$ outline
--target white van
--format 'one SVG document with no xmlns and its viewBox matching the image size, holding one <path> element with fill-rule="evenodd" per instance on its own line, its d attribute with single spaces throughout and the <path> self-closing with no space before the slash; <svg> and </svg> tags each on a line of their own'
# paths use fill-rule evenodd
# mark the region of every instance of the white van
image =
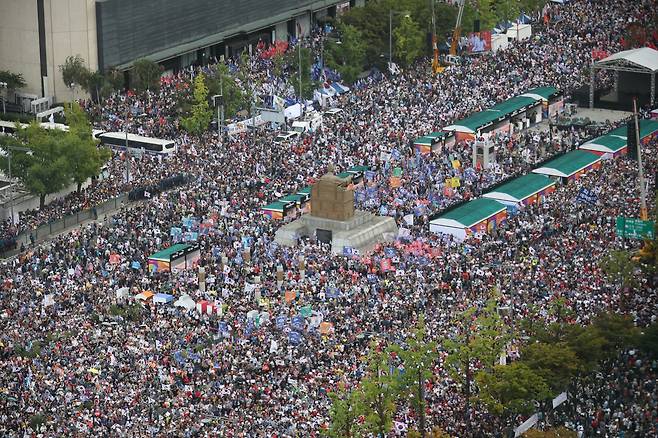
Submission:
<svg viewBox="0 0 658 438">
<path fill-rule="evenodd" d="M 308 132 L 312 133 L 316 131 L 322 127 L 323 123 L 323 116 L 319 114 L 314 114 L 302 120 L 296 121 L 293 122 L 292 127 L 293 131 L 300 133 L 304 133 Z"/>
<path fill-rule="evenodd" d="M 273 143 L 279 145 L 287 143 L 294 139 L 300 135 L 299 132 L 293 131 L 285 131 L 276 136 Z"/>
</svg>

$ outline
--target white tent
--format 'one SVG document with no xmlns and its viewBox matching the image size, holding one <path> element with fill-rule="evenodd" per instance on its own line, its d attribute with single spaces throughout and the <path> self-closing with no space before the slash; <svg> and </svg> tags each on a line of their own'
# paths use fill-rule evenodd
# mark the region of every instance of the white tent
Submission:
<svg viewBox="0 0 658 438">
<path fill-rule="evenodd" d="M 178 307 L 182 307 L 186 309 L 187 310 L 191 310 L 195 308 L 196 304 L 194 300 L 188 295 L 184 295 L 174 302 L 174 306 Z"/>
</svg>

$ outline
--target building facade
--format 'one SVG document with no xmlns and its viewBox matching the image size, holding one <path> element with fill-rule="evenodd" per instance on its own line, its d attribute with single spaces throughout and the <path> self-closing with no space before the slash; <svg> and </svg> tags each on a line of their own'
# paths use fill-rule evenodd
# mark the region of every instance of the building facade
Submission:
<svg viewBox="0 0 658 438">
<path fill-rule="evenodd" d="M 253 48 L 260 41 L 267 43 L 277 40 L 286 40 L 291 36 L 308 35 L 314 24 L 328 15 L 335 16 L 337 10 L 363 3 L 358 0 L 168 0 L 0 0 L 0 69 L 23 74 L 28 85 L 19 95 L 36 98 L 52 96 L 54 101 L 66 101 L 81 95 L 81 90 L 71 90 L 63 83 L 59 69 L 67 57 L 79 55 L 91 70 L 104 70 L 113 66 L 128 71 L 135 60 L 145 58 L 161 63 L 169 73 L 193 64 L 203 64 Z"/>
</svg>

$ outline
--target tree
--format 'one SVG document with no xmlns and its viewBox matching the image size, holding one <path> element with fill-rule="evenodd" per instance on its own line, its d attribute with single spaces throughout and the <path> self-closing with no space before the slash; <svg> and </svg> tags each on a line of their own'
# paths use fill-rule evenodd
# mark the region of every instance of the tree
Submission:
<svg viewBox="0 0 658 438">
<path fill-rule="evenodd" d="M 494 4 L 497 21 L 509 21 L 514 22 L 519 16 L 521 11 L 520 4 L 519 0 L 494 0 Z"/>
<path fill-rule="evenodd" d="M 160 86 L 160 76 L 163 68 L 160 65 L 153 61 L 143 58 L 134 62 L 133 67 L 133 74 L 134 86 L 133 88 L 139 91 L 154 90 L 158 90 Z"/>
<path fill-rule="evenodd" d="M 98 148 L 96 142 L 92 134 L 91 126 L 84 112 L 76 102 L 71 109 L 65 110 L 66 119 L 69 127 L 69 131 L 66 136 L 66 154 L 69 164 L 69 170 L 71 178 L 77 185 L 77 191 L 80 192 L 82 184 L 90 178 L 98 176 L 103 165 L 111 157 L 111 152 L 106 148 Z"/>
<path fill-rule="evenodd" d="M 636 287 L 638 284 L 638 277 L 636 273 L 636 267 L 632 261 L 630 253 L 627 251 L 612 251 L 601 261 L 600 266 L 610 281 L 621 284 L 622 287 Z"/>
<path fill-rule="evenodd" d="M 8 90 L 14 90 L 22 88 L 26 86 L 27 84 L 22 74 L 18 73 L 13 73 L 9 71 L 4 70 L 0 70 L 0 82 L 6 82 Z"/>
<path fill-rule="evenodd" d="M 541 343 L 534 343 L 525 347 L 522 351 L 521 358 L 522 363 L 529 367 L 531 370 L 544 379 L 554 394 L 558 393 L 564 390 L 581 369 L 580 361 L 575 352 L 565 343 L 560 342 L 555 344 Z"/>
<path fill-rule="evenodd" d="M 49 194 L 57 192 L 67 186 L 71 181 L 69 169 L 69 164 L 66 152 L 67 145 L 65 132 L 58 130 L 45 130 L 35 123 L 31 123 L 28 127 L 17 131 L 15 139 L 5 140 L 6 144 L 30 149 L 30 153 L 7 150 L 7 152 L 12 154 L 12 174 L 18 178 L 24 187 L 34 194 L 39 196 L 41 208 L 45 203 L 45 197 Z M 7 159 L 2 158 L 3 169 L 8 167 Z"/>
<path fill-rule="evenodd" d="M 223 98 L 225 117 L 230 118 L 234 117 L 236 113 L 248 106 L 248 102 L 247 97 L 234 78 L 230 73 L 228 66 L 221 62 L 217 64 L 215 74 L 211 77 L 207 77 L 207 85 L 209 92 L 209 96 L 223 94 Z"/>
<path fill-rule="evenodd" d="M 99 71 L 89 71 L 85 80 L 85 87 L 90 96 L 92 96 L 92 99 L 96 101 L 96 103 L 100 103 L 101 95 L 101 90 L 105 81 L 103 74 Z"/>
<path fill-rule="evenodd" d="M 403 65 L 408 66 L 423 55 L 424 50 L 424 36 L 417 23 L 410 16 L 406 15 L 401 18 L 400 24 L 393 32 L 395 40 L 395 53 L 396 59 L 402 61 Z"/>
<path fill-rule="evenodd" d="M 480 22 L 481 29 L 491 29 L 497 24 L 499 20 L 493 7 L 493 0 L 478 0 L 477 12 Z"/>
<path fill-rule="evenodd" d="M 362 380 L 361 385 L 363 393 L 364 418 L 363 428 L 371 434 L 376 435 L 380 434 L 384 436 L 390 431 L 392 424 L 393 416 L 396 410 L 396 404 L 397 392 L 394 379 L 389 370 L 389 355 L 377 348 L 376 344 L 372 344 L 368 359 L 368 375 Z"/>
<path fill-rule="evenodd" d="M 360 390 L 354 389 L 349 391 L 342 387 L 339 391 L 330 393 L 329 396 L 332 402 L 329 412 L 331 420 L 329 428 L 324 434 L 333 438 L 356 438 L 362 436 L 360 432 L 360 426 L 358 423 L 358 419 L 363 409 L 362 403 L 363 401 L 363 394 Z"/>
<path fill-rule="evenodd" d="M 424 390 L 426 380 L 431 378 L 433 365 L 438 357 L 437 347 L 435 342 L 430 342 L 426 341 L 426 331 L 424 317 L 422 314 L 412 335 L 405 340 L 406 348 L 395 345 L 389 349 L 396 353 L 402 361 L 404 368 L 404 373 L 399 376 L 399 384 L 400 397 L 410 401 L 411 405 L 419 419 L 419 427 L 421 436 L 425 438 L 425 413 L 426 401 Z"/>
<path fill-rule="evenodd" d="M 640 334 L 639 330 L 634 324 L 630 316 L 613 313 L 609 312 L 598 315 L 594 320 L 591 329 L 597 330 L 600 335 L 607 341 L 604 350 L 614 357 L 618 351 L 637 346 Z"/>
<path fill-rule="evenodd" d="M 298 96 L 300 87 L 299 85 L 300 67 L 301 64 L 301 85 L 302 97 L 306 99 L 312 99 L 313 93 L 319 84 L 311 79 L 312 52 L 307 48 L 297 48 L 287 53 L 287 63 L 292 66 L 291 81 Z"/>
<path fill-rule="evenodd" d="M 479 372 L 475 378 L 479 389 L 478 400 L 484 404 L 494 414 L 506 417 L 518 414 L 526 415 L 532 413 L 535 408 L 534 401 L 540 401 L 550 397 L 550 391 L 544 379 L 523 363 L 515 362 L 511 364 L 495 366 L 493 372 Z"/>
<path fill-rule="evenodd" d="M 69 56 L 65 59 L 65 63 L 59 66 L 63 81 L 66 87 L 72 90 L 72 89 L 76 85 L 86 89 L 89 73 L 89 71 L 85 65 L 84 59 L 79 55 L 74 56 Z"/>
<path fill-rule="evenodd" d="M 574 325 L 568 325 L 565 329 L 564 339 L 567 344 L 576 354 L 580 360 L 584 372 L 591 372 L 597 368 L 600 360 L 604 358 L 606 353 L 603 350 L 606 344 L 606 340 L 596 328 L 591 326 L 585 327 Z"/>
<path fill-rule="evenodd" d="M 196 135 L 200 135 L 207 130 L 212 119 L 212 113 L 208 101 L 208 88 L 205 83 L 205 75 L 201 73 L 196 76 L 194 83 L 194 89 L 193 93 L 194 97 L 194 103 L 191 109 L 191 113 L 188 117 L 181 119 L 181 124 L 187 131 Z"/>
<path fill-rule="evenodd" d="M 653 358 L 658 358 L 658 323 L 654 323 L 646 328 L 642 334 L 639 339 L 639 343 L 640 349 L 648 355 Z"/>
<path fill-rule="evenodd" d="M 340 43 L 333 41 L 328 44 L 325 57 L 327 66 L 339 72 L 343 80 L 350 84 L 356 81 L 364 66 L 366 52 L 362 34 L 358 29 L 353 26 L 345 24 L 340 24 L 339 29 L 341 37 Z"/>
<path fill-rule="evenodd" d="M 458 318 L 464 330 L 452 339 L 446 340 L 444 345 L 449 354 L 446 359 L 446 364 L 453 378 L 457 381 L 463 383 L 466 400 L 464 415 L 467 422 L 471 394 L 472 362 L 476 360 L 481 364 L 484 371 L 491 371 L 510 338 L 507 328 L 497 312 L 497 302 L 494 290 L 494 298 L 489 299 L 483 309 L 471 308 L 462 313 Z"/>
</svg>

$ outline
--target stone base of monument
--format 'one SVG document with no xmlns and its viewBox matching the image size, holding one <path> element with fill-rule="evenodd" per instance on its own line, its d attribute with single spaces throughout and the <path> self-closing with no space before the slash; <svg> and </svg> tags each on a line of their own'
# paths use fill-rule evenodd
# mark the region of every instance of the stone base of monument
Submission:
<svg viewBox="0 0 658 438">
<path fill-rule="evenodd" d="M 300 237 L 309 236 L 316 236 L 318 240 L 332 242 L 332 253 L 342 254 L 344 247 L 355 249 L 362 253 L 370 251 L 377 243 L 392 240 L 397 236 L 398 229 L 394 219 L 390 217 L 379 216 L 363 211 L 357 210 L 351 219 L 343 221 L 321 218 L 309 214 L 302 216 L 294 221 L 279 228 L 275 235 L 275 240 L 278 244 L 286 246 L 294 246 Z"/>
</svg>

